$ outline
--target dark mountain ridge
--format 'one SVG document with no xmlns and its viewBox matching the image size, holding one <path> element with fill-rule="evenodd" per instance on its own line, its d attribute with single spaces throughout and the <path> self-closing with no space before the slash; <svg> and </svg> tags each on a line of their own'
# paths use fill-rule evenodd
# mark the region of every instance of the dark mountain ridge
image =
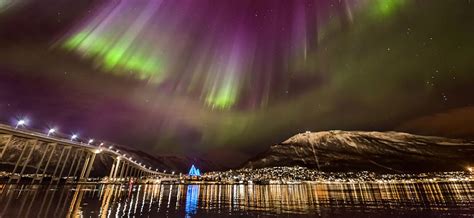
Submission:
<svg viewBox="0 0 474 218">
<path fill-rule="evenodd" d="M 255 168 L 282 166 L 303 166 L 324 171 L 351 171 L 366 170 L 380 172 L 423 172 L 457 170 L 465 170 L 467 166 L 471 166 L 474 162 L 474 141 L 428 136 L 422 136 L 398 132 L 379 132 L 345 131 L 335 131 L 309 132 L 298 134 L 279 144 L 271 146 L 267 151 L 260 154 L 246 162 L 242 167 Z"/>
</svg>

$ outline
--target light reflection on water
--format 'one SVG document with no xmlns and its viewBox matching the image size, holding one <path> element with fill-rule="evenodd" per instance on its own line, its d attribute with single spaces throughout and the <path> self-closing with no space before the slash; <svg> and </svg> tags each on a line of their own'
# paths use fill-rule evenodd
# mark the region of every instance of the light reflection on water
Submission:
<svg viewBox="0 0 474 218">
<path fill-rule="evenodd" d="M 254 215 L 258 214 L 273 215 L 285 215 L 289 214 L 331 216 L 364 215 L 387 216 L 416 215 L 435 215 L 470 216 L 474 215 L 473 206 L 474 201 L 473 192 L 473 182 L 425 183 L 335 183 L 288 185 L 136 185 L 89 185 L 67 186 L 13 185 L 0 185 L 0 217 L 60 217 L 71 216 L 80 217 L 165 216 L 191 217 L 195 216 Z"/>
</svg>

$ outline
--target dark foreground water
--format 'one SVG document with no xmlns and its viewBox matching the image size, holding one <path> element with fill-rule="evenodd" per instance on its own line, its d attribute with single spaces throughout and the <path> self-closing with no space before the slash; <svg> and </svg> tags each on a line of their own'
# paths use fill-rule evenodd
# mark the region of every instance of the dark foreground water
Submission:
<svg viewBox="0 0 474 218">
<path fill-rule="evenodd" d="M 88 185 L 66 186 L 24 185 L 0 185 L 0 217 L 137 217 L 211 217 L 234 216 L 278 216 L 293 217 L 298 216 L 349 217 L 432 217 L 440 216 L 474 217 L 474 209 L 473 182 L 425 183 L 331 183 L 288 185 L 137 185 L 133 186 L 123 185 Z"/>
</svg>

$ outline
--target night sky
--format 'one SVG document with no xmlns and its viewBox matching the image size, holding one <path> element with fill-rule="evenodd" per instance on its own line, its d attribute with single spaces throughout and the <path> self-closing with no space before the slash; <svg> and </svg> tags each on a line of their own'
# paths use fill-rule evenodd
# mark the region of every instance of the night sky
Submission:
<svg viewBox="0 0 474 218">
<path fill-rule="evenodd" d="M 474 139 L 474 1 L 466 0 L 345 0 L 115 0 L 0 0 L 0 121 L 12 124 L 17 118 L 29 118 L 29 128 L 44 131 L 51 126 L 66 134 L 78 133 L 81 137 L 100 139 L 130 146 L 158 155 L 178 154 L 209 159 L 226 166 L 235 166 L 272 145 L 300 132 L 338 129 L 351 130 L 402 131 L 420 134 Z"/>
</svg>

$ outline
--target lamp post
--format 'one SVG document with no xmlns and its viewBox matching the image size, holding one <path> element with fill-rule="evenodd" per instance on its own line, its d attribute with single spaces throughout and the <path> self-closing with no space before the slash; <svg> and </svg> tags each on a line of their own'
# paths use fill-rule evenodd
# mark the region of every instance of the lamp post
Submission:
<svg viewBox="0 0 474 218">
<path fill-rule="evenodd" d="M 77 139 L 78 137 L 78 135 L 77 134 L 73 134 L 71 137 L 71 141 L 73 141 Z"/>
<path fill-rule="evenodd" d="M 56 129 L 54 128 L 52 128 L 48 130 L 47 136 L 51 136 L 50 135 L 55 133 L 56 131 Z"/>
<path fill-rule="evenodd" d="M 15 129 L 16 129 L 21 126 L 24 126 L 26 123 L 27 122 L 23 119 L 20 120 L 19 119 L 15 127 Z"/>
</svg>

